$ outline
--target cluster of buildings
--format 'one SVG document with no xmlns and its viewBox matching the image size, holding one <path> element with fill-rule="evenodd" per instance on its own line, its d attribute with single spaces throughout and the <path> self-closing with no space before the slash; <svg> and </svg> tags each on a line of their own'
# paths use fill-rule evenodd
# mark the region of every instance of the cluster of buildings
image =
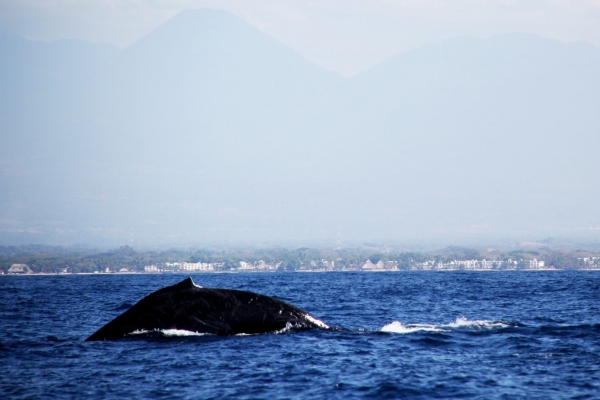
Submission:
<svg viewBox="0 0 600 400">
<path fill-rule="evenodd" d="M 543 260 L 534 259 L 530 260 L 492 260 L 480 259 L 443 261 L 430 260 L 419 262 L 413 262 L 408 266 L 399 267 L 398 261 L 386 261 L 380 260 L 374 263 L 369 259 L 362 265 L 343 266 L 338 258 L 338 265 L 333 261 L 323 259 L 304 263 L 294 270 L 302 272 L 319 271 L 397 271 L 401 269 L 419 270 L 534 270 L 555 269 L 554 266 L 547 266 Z M 144 267 L 144 272 L 149 273 L 174 272 L 208 272 L 221 271 L 225 269 L 225 263 L 183 262 L 168 262 L 160 265 L 148 265 Z M 234 271 L 243 272 L 276 272 L 280 267 L 282 262 L 267 262 L 261 260 L 254 262 L 240 261 L 237 268 L 226 268 Z M 587 257 L 578 259 L 582 269 L 593 269 L 600 268 L 600 257 Z M 22 274 L 30 274 L 34 272 L 25 264 L 14 264 L 8 269 L 7 274 L 15 275 Z M 112 271 L 107 267 L 104 272 L 108 273 L 115 272 L 131 272 L 126 268 L 116 269 Z M 61 273 L 69 273 L 67 268 Z M 5 272 L 0 270 L 0 275 Z"/>
<path fill-rule="evenodd" d="M 239 271 L 251 271 L 268 272 L 272 272 L 277 270 L 280 266 L 282 262 L 276 263 L 267 263 L 263 260 L 253 263 L 242 261 L 239 262 L 239 267 L 236 269 Z"/>
<path fill-rule="evenodd" d="M 597 257 L 593 256 L 595 257 L 590 257 L 578 258 L 578 261 L 582 264 L 584 269 L 596 269 L 600 268 L 600 257 Z"/>
<path fill-rule="evenodd" d="M 144 267 L 144 272 L 209 272 L 214 271 L 219 269 L 224 265 L 221 263 L 183 262 L 174 262 L 172 263 L 168 262 L 161 265 L 150 265 Z"/>
<path fill-rule="evenodd" d="M 495 270 L 504 269 L 508 270 L 515 269 L 529 269 L 533 270 L 548 269 L 553 269 L 553 267 L 547 269 L 544 261 L 536 259 L 530 260 L 524 260 L 518 261 L 510 259 L 505 261 L 497 260 L 488 260 L 484 259 L 480 260 L 473 259 L 471 260 L 455 260 L 447 262 L 438 262 L 431 260 L 413 264 L 411 268 L 413 270 Z"/>
<path fill-rule="evenodd" d="M 408 269 L 413 270 L 503 270 L 527 269 L 531 270 L 554 269 L 554 267 L 547 267 L 544 261 L 539 259 L 517 261 L 510 259 L 503 261 L 499 260 L 473 259 L 471 260 L 454 260 L 446 262 L 431 260 L 412 263 Z M 375 263 L 368 259 L 364 264 L 350 267 L 336 267 L 335 261 L 323 260 L 312 261 L 301 265 L 296 271 L 304 272 L 315 271 L 332 271 L 336 270 L 345 271 L 396 271 L 400 270 L 398 261 L 386 261 L 380 260 Z M 159 265 L 149 265 L 144 268 L 144 272 L 210 272 L 224 269 L 224 263 L 201 263 L 176 262 Z M 239 267 L 231 269 L 240 272 L 273 272 L 279 269 L 281 262 L 271 263 L 260 260 L 256 262 L 239 261 Z M 588 263 L 596 262 L 600 263 L 600 256 L 593 259 L 586 259 Z"/>
<path fill-rule="evenodd" d="M 376 263 L 374 264 L 369 258 L 361 268 L 362 270 L 367 271 L 377 271 L 394 270 L 398 270 L 398 262 L 396 261 L 387 261 L 385 262 L 380 260 Z"/>
<path fill-rule="evenodd" d="M 323 259 L 319 261 L 317 260 L 313 260 L 306 264 L 301 265 L 297 270 L 300 271 L 335 271 L 335 261 L 331 261 Z"/>
</svg>

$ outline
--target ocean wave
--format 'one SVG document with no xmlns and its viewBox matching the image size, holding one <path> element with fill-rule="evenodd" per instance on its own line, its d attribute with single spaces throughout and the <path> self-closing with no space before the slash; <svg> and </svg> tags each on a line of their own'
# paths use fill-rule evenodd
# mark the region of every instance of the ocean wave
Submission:
<svg viewBox="0 0 600 400">
<path fill-rule="evenodd" d="M 395 321 L 382 327 L 381 332 L 399 333 L 403 334 L 421 331 L 436 332 L 447 332 L 453 330 L 463 329 L 474 330 L 487 330 L 508 328 L 510 325 L 501 321 L 479 320 L 470 320 L 462 316 L 456 318 L 456 320 L 450 323 L 444 324 L 403 324 L 399 321 Z"/>
<path fill-rule="evenodd" d="M 270 333 L 277 334 L 283 334 L 288 333 L 292 331 L 299 330 L 310 329 L 311 326 L 301 322 L 299 323 L 295 323 L 287 322 L 285 327 Z M 330 327 L 321 321 L 307 314 L 304 317 L 307 321 L 318 326 L 319 327 L 325 329 L 330 329 Z"/>
<path fill-rule="evenodd" d="M 478 320 L 469 320 L 464 317 L 457 317 L 455 321 L 451 323 L 443 325 L 443 327 L 456 328 L 463 328 L 484 329 L 488 329 L 507 328 L 511 326 L 504 322 L 500 321 Z"/>
<path fill-rule="evenodd" d="M 398 321 L 395 321 L 382 327 L 381 330 L 382 332 L 401 333 L 411 333 L 421 331 L 425 331 L 440 332 L 445 331 L 435 325 L 427 324 L 409 324 L 405 325 Z"/>
</svg>

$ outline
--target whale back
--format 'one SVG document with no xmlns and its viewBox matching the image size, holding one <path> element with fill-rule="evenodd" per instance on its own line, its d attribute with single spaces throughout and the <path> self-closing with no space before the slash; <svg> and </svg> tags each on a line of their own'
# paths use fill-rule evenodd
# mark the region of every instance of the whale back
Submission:
<svg viewBox="0 0 600 400">
<path fill-rule="evenodd" d="M 271 297 L 252 292 L 227 289 L 205 288 L 195 285 L 190 277 L 177 284 L 166 287 L 149 294 L 129 309 L 108 323 L 85 340 L 89 341 L 118 339 L 138 331 L 152 331 L 174 329 L 219 335 L 254 334 L 280 331 L 289 326 L 299 328 L 328 328 L 325 324 L 315 319 L 306 312 L 294 306 Z"/>
</svg>

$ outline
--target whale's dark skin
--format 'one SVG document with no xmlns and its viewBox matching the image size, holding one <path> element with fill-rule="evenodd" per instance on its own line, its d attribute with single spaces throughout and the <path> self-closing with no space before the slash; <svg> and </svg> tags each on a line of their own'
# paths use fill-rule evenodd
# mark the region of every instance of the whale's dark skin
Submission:
<svg viewBox="0 0 600 400">
<path fill-rule="evenodd" d="M 169 329 L 174 329 L 219 335 L 256 334 L 279 331 L 289 326 L 300 328 L 329 328 L 325 324 L 314 318 L 304 311 L 292 305 L 264 295 L 246 291 L 206 288 L 196 286 L 190 277 L 177 284 L 158 290 L 145 297 L 132 307 L 88 337 L 86 341 L 109 340 L 123 338 L 136 331 L 151 331 Z"/>
</svg>

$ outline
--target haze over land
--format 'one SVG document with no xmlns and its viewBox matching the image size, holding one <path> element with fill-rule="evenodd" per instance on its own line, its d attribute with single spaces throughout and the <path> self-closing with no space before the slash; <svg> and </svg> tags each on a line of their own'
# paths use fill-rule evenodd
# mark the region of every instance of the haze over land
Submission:
<svg viewBox="0 0 600 400">
<path fill-rule="evenodd" d="M 85 243 L 164 245 L 198 243 L 294 243 L 383 241 L 410 242 L 431 239 L 452 243 L 560 236 L 597 240 L 600 236 L 600 135 L 600 49 L 585 42 L 566 43 L 530 34 L 501 34 L 484 40 L 461 36 L 401 53 L 350 79 L 321 68 L 253 26 L 226 12 L 206 9 L 184 11 L 125 49 L 80 41 L 38 42 L 3 33 L 0 38 L 0 241 L 7 244 L 30 243 L 66 244 Z"/>
</svg>

